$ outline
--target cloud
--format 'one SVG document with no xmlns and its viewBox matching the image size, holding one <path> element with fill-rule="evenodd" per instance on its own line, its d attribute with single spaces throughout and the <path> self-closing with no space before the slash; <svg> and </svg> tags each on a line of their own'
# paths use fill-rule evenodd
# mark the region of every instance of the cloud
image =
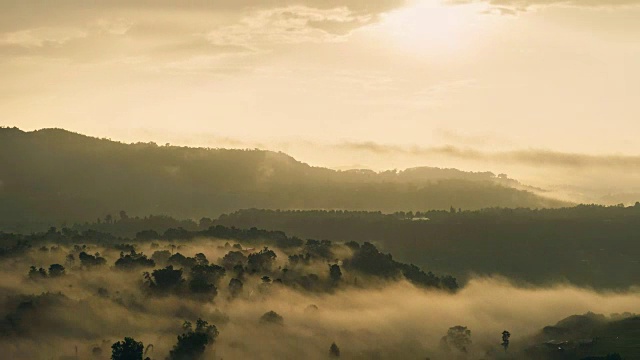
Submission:
<svg viewBox="0 0 640 360">
<path fill-rule="evenodd" d="M 108 19 L 101 19 L 96 21 L 96 25 L 102 30 L 110 34 L 115 35 L 123 35 L 127 33 L 132 27 L 132 23 L 124 19 L 106 20 Z"/>
<path fill-rule="evenodd" d="M 441 128 L 434 131 L 434 133 L 446 143 L 451 144 L 462 144 L 468 146 L 480 147 L 491 146 L 495 144 L 499 144 L 511 146 L 516 145 L 512 140 L 506 137 L 495 134 L 488 133 L 482 134 L 466 134 L 448 129 Z"/>
<path fill-rule="evenodd" d="M 367 141 L 368 142 L 345 142 L 337 145 L 337 147 L 346 150 L 370 152 L 382 155 L 442 156 L 475 161 L 486 161 L 534 166 L 547 166 L 577 168 L 616 168 L 634 170 L 640 169 L 640 156 L 618 155 L 593 155 L 574 153 L 568 153 L 548 150 L 536 149 L 495 152 L 489 152 L 480 150 L 449 145 L 433 147 L 406 146 L 390 145 Z"/>
<path fill-rule="evenodd" d="M 519 11 L 506 7 L 495 6 L 485 10 L 482 12 L 483 14 L 500 15 L 517 15 Z"/>
<path fill-rule="evenodd" d="M 519 11 L 525 11 L 531 7 L 542 6 L 561 6 L 584 7 L 600 7 L 604 8 L 619 7 L 625 7 L 640 6 L 640 0 L 448 0 L 447 2 L 451 4 L 487 3 L 493 6 L 493 9 L 487 11 L 487 13 L 495 13 L 503 15 L 513 15 Z"/>
<path fill-rule="evenodd" d="M 236 72 L 238 67 L 219 63 L 218 55 L 263 55 L 280 45 L 339 41 L 356 29 L 376 21 L 384 13 L 404 5 L 405 0 L 386 0 L 371 2 L 356 0 L 234 0 L 212 1 L 198 0 L 183 2 L 160 0 L 151 2 L 115 0 L 100 2 L 89 2 L 78 0 L 62 0 L 54 2 L 0 0 L 0 57 L 5 59 L 22 58 L 62 59 L 82 63 L 116 63 L 134 66 L 141 62 L 155 69 L 172 72 L 183 68 L 190 72 Z M 132 58 L 140 60 L 136 64 L 125 60 Z"/>
<path fill-rule="evenodd" d="M 368 15 L 357 15 L 345 7 L 330 9 L 322 9 L 297 6 L 258 11 L 242 19 L 239 23 L 214 30 L 207 34 L 209 41 L 216 45 L 228 45 L 243 46 L 249 48 L 259 48 L 279 44 L 292 44 L 310 42 L 321 42 L 334 41 L 352 29 L 370 22 L 372 18 Z"/>
<path fill-rule="evenodd" d="M 31 49 L 32 48 L 41 48 L 47 46 L 61 46 L 73 39 L 82 38 L 87 37 L 87 32 L 80 29 L 72 28 L 51 28 L 44 27 L 40 28 L 3 33 L 0 37 L 0 46 L 17 46 Z"/>
</svg>

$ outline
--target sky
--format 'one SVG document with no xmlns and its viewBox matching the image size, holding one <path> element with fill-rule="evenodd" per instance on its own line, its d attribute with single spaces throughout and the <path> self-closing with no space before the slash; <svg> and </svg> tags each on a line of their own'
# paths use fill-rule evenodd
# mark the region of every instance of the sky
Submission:
<svg viewBox="0 0 640 360">
<path fill-rule="evenodd" d="M 575 157 L 606 165 L 613 158 L 638 164 L 640 115 L 640 0 L 274 0 L 172 1 L 0 0 L 0 125 L 30 130 L 55 127 L 126 142 L 147 141 L 195 146 L 262 148 L 284 151 L 301 160 L 321 167 L 389 169 L 422 165 L 453 166 L 471 170 L 507 170 L 534 182 L 536 166 L 569 167 L 565 174 L 574 173 Z"/>
</svg>

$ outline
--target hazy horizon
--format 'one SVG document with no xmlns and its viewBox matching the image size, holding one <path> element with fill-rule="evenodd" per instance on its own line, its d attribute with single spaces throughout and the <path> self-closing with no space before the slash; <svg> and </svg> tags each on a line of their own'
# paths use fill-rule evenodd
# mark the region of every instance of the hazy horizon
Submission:
<svg viewBox="0 0 640 360">
<path fill-rule="evenodd" d="M 198 0 L 182 7 L 169 1 L 123 5 L 118 2 L 82 6 L 80 1 L 70 0 L 48 5 L 4 0 L 0 34 L 0 70 L 4 84 L 0 99 L 0 125 L 20 127 L 27 130 L 53 127 L 130 142 L 151 140 L 186 145 L 239 144 L 286 151 L 308 163 L 333 167 L 360 165 L 371 168 L 401 168 L 427 161 L 446 163 L 453 159 L 441 156 L 381 157 L 379 153 L 341 149 L 339 161 L 325 150 L 338 144 L 374 143 L 397 148 L 425 148 L 451 146 L 490 152 L 538 150 L 591 155 L 634 155 L 640 153 L 634 134 L 639 131 L 640 70 L 634 65 L 640 61 L 640 8 L 637 0 L 583 1 L 386 0 L 367 4 L 352 0 L 324 2 L 309 0 L 246 1 L 214 4 Z"/>
<path fill-rule="evenodd" d="M 223 2 L 194 1 L 182 6 L 171 1 L 128 3 L 116 1 L 88 6 L 77 0 L 47 3 L 0 1 L 5 10 L 0 16 L 0 72 L 4 85 L 0 93 L 0 125 L 30 130 L 57 127 L 92 136 L 128 142 L 149 141 L 179 145 L 266 149 L 284 152 L 311 165 L 337 169 L 360 168 L 380 170 L 430 166 L 505 173 L 530 185 L 553 189 L 561 198 L 589 202 L 626 193 L 638 193 L 640 143 L 634 137 L 640 130 L 638 98 L 640 90 L 640 40 L 640 3 L 635 0 L 504 0 L 388 0 L 366 3 L 354 0 L 290 0 Z"/>
<path fill-rule="evenodd" d="M 640 0 L 0 0 L 0 294 L 0 354 L 16 360 L 195 360 L 250 359 L 605 360 L 640 359 L 640 121 Z"/>
<path fill-rule="evenodd" d="M 365 169 L 379 172 L 424 167 L 451 168 L 469 172 L 491 172 L 495 174 L 506 174 L 523 185 L 544 190 L 541 194 L 548 197 L 576 203 L 596 203 L 610 205 L 622 203 L 631 205 L 640 200 L 640 155 L 569 153 L 537 148 L 497 151 L 488 151 L 478 147 L 449 145 L 421 147 L 396 145 L 372 142 L 347 142 L 322 143 L 300 139 L 269 144 L 203 134 L 191 136 L 165 138 L 158 133 L 149 132 L 144 136 L 132 139 L 126 138 L 113 138 L 100 134 L 78 133 L 87 136 L 130 144 L 141 142 L 152 142 L 162 146 L 167 145 L 200 148 L 254 149 L 282 152 L 301 162 L 313 166 L 339 170 Z M 56 128 L 68 131 L 73 130 L 59 127 L 32 129 L 15 126 L 24 131 L 35 131 Z M 380 166 L 370 166 L 367 160 L 375 161 Z M 10 128 L 16 125 L 5 125 Z"/>
</svg>

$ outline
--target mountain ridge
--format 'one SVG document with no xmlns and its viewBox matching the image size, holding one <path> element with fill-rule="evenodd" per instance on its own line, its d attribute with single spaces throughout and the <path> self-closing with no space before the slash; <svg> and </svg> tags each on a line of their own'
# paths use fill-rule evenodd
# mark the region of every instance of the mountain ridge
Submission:
<svg viewBox="0 0 640 360">
<path fill-rule="evenodd" d="M 78 134 L 62 129 L 45 129 L 27 132 L 16 128 L 1 128 L 0 133 L 0 199 L 5 205 L 0 214 L 5 221 L 15 221 L 25 218 L 41 221 L 85 221 L 124 209 L 134 215 L 163 214 L 184 218 L 199 218 L 203 216 L 214 216 L 244 208 L 373 210 L 387 212 L 410 210 L 447 209 L 451 207 L 469 209 L 498 206 L 505 207 L 558 207 L 568 204 L 515 188 L 518 182 L 505 176 L 486 172 L 477 173 L 426 167 L 378 172 L 342 171 L 309 165 L 281 152 L 252 149 L 197 148 L 146 143 L 125 143 Z"/>
</svg>

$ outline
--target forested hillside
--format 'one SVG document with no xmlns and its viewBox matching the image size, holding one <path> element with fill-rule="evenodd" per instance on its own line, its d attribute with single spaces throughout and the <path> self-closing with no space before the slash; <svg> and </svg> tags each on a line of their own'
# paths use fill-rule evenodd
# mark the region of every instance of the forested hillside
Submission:
<svg viewBox="0 0 640 360">
<path fill-rule="evenodd" d="M 472 274 L 489 275 L 497 274 L 514 279 L 539 284 L 565 282 L 599 288 L 624 288 L 640 283 L 640 274 L 637 270 L 640 256 L 638 237 L 640 233 L 640 203 L 630 207 L 587 205 L 558 209 L 487 209 L 476 211 L 434 211 L 387 214 L 375 212 L 302 211 L 245 210 L 222 216 L 215 223 L 227 226 L 279 229 L 296 236 L 337 241 L 372 241 L 401 259 L 442 272 L 451 273 L 463 279 Z"/>
<path fill-rule="evenodd" d="M 249 209 L 221 215 L 217 220 L 206 217 L 196 220 L 180 220 L 166 216 L 131 217 L 124 211 L 114 214 L 108 214 L 93 222 L 68 224 L 61 232 L 84 234 L 90 238 L 96 239 L 107 233 L 114 237 L 147 239 L 162 236 L 182 236 L 190 232 L 205 232 L 216 226 L 240 229 L 262 228 L 272 231 L 284 231 L 300 239 L 316 239 L 343 242 L 372 242 L 383 251 L 393 253 L 399 261 L 413 263 L 439 272 L 453 274 L 464 282 L 474 275 L 503 275 L 515 281 L 538 284 L 569 283 L 601 289 L 613 289 L 627 288 L 640 282 L 640 275 L 637 270 L 640 247 L 637 240 L 640 232 L 640 204 L 632 207 L 588 205 L 557 209 L 486 209 L 474 211 L 460 211 L 456 209 L 445 211 L 401 212 L 386 214 L 379 212 L 349 211 L 289 211 Z M 31 231 L 18 231 L 26 235 Z"/>
<path fill-rule="evenodd" d="M 20 222 L 51 224 L 63 222 L 92 221 L 98 217 L 124 209 L 133 215 L 163 214 L 181 218 L 198 219 L 203 216 L 214 216 L 244 208 L 289 209 L 328 209 L 396 211 L 457 208 L 474 209 L 493 206 L 514 207 L 555 207 L 563 204 L 513 187 L 519 185 L 516 181 L 489 173 L 468 173 L 452 169 L 420 168 L 379 173 L 359 170 L 341 171 L 309 166 L 285 154 L 268 151 L 194 148 L 157 145 L 153 143 L 127 144 L 89 137 L 57 129 L 24 132 L 16 128 L 1 128 L 0 133 L 0 216 L 4 225 Z"/>
</svg>

